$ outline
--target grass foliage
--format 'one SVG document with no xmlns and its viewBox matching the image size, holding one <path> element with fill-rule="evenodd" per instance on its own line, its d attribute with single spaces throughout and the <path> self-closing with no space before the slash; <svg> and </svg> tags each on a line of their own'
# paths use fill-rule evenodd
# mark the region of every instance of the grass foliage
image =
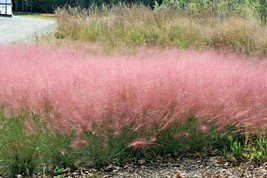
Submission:
<svg viewBox="0 0 267 178">
<path fill-rule="evenodd" d="M 149 51 L 143 55 L 123 56 L 113 56 L 91 55 L 86 54 L 86 48 L 80 46 L 50 47 L 40 44 L 39 46 L 29 45 L 20 45 L 0 46 L 2 56 L 0 63 L 0 100 L 2 107 L 0 114 L 1 123 L 0 148 L 0 163 L 1 173 L 8 177 L 13 177 L 18 174 L 29 176 L 39 173 L 43 176 L 60 174 L 67 167 L 74 169 L 81 166 L 92 166 L 101 167 L 112 162 L 123 162 L 129 160 L 137 160 L 143 158 L 152 159 L 159 155 L 169 154 L 190 156 L 195 153 L 200 153 L 203 157 L 211 155 L 221 154 L 232 160 L 256 162 L 266 160 L 267 148 L 266 128 L 263 126 L 266 122 L 266 60 L 246 60 L 234 55 L 225 56 L 210 52 L 198 53 L 200 52 L 169 50 L 159 52 Z M 134 33 L 136 42 L 141 42 L 139 35 Z M 263 128 L 262 134 L 257 133 Z"/>
<path fill-rule="evenodd" d="M 38 170 L 40 171 L 42 168 L 42 163 L 44 164 L 50 161 L 54 161 L 56 155 L 59 159 L 60 152 L 58 152 L 57 148 L 69 146 L 69 143 L 62 141 L 69 137 L 64 135 L 64 138 L 58 134 L 52 132 L 43 124 L 38 115 L 34 114 L 22 113 L 18 115 L 14 115 L 6 116 L 3 111 L 0 112 L 1 124 L 1 132 L 0 145 L 1 151 L 0 156 L 1 164 L 0 162 L 1 173 L 6 177 L 13 177 L 18 174 L 26 176 L 32 176 Z M 53 162 L 56 166 L 59 160 L 57 159 L 57 162 Z"/>
<path fill-rule="evenodd" d="M 1 110 L 1 130 L 5 133 L 1 135 L 0 149 L 1 147 L 0 160 L 0 166 L 2 175 L 6 177 L 14 177 L 18 174 L 29 177 L 35 175 L 48 176 L 61 174 L 65 168 L 69 168 L 74 169 L 80 166 L 93 166 L 99 168 L 112 162 L 121 163 L 125 162 L 130 159 L 137 161 L 144 158 L 148 160 L 152 160 L 158 155 L 167 155 L 165 154 L 189 156 L 197 153 L 204 157 L 221 154 L 227 157 L 230 155 L 239 161 L 245 160 L 253 162 L 266 161 L 267 155 L 267 139 L 265 135 L 250 135 L 246 134 L 242 136 L 238 135 L 233 127 L 220 131 L 216 130 L 212 124 L 206 125 L 205 130 L 200 129 L 197 118 L 189 118 L 182 123 L 173 123 L 169 128 L 160 129 L 155 125 L 154 129 L 144 127 L 138 130 L 134 130 L 131 126 L 123 128 L 119 133 L 114 130 L 99 129 L 99 133 L 85 132 L 81 133 L 78 137 L 74 135 L 64 135 L 51 131 L 48 126 L 40 123 L 40 116 L 25 114 L 6 116 Z M 213 153 L 214 150 L 219 150 L 219 152 Z"/>
<path fill-rule="evenodd" d="M 211 14 L 208 15 L 192 13 L 185 11 L 181 11 L 174 8 L 162 6 L 157 7 L 153 10 L 147 7 L 140 5 L 127 6 L 125 5 L 118 5 L 110 8 L 106 7 L 99 8 L 93 7 L 87 10 L 76 8 L 65 8 L 56 10 L 57 21 L 59 25 L 55 36 L 60 39 L 68 39 L 94 42 L 98 42 L 106 48 L 109 49 L 124 47 L 142 46 L 160 46 L 167 47 L 172 46 L 182 48 L 203 48 L 228 49 L 232 51 L 239 52 L 247 54 L 265 56 L 267 40 L 265 37 L 267 33 L 267 28 L 252 16 L 245 17 L 241 15 L 234 15 L 230 13 L 227 15 L 222 16 Z"/>
</svg>

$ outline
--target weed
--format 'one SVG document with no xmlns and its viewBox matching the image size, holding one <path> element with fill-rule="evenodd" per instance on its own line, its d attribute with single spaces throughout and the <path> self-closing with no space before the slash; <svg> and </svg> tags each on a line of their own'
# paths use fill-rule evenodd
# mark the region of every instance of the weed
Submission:
<svg viewBox="0 0 267 178">
<path fill-rule="evenodd" d="M 266 135 L 257 134 L 253 134 L 249 135 L 247 131 L 244 135 L 228 135 L 227 138 L 229 141 L 230 145 L 224 146 L 224 155 L 229 158 L 229 156 L 237 161 L 241 161 L 244 160 L 252 162 L 256 162 L 263 161 L 266 159 L 266 149 L 267 151 L 266 142 Z"/>
</svg>

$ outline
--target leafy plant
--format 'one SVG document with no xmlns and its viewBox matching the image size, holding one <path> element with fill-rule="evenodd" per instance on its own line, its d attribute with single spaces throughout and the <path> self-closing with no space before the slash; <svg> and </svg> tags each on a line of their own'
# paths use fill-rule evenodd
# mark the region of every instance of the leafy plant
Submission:
<svg viewBox="0 0 267 178">
<path fill-rule="evenodd" d="M 230 141 L 230 148 L 229 152 L 230 156 L 233 156 L 235 158 L 241 158 L 242 156 L 243 150 L 243 146 L 240 144 L 242 143 L 237 140 L 234 140 L 233 136 L 232 135 L 228 135 L 227 139 Z"/>
</svg>

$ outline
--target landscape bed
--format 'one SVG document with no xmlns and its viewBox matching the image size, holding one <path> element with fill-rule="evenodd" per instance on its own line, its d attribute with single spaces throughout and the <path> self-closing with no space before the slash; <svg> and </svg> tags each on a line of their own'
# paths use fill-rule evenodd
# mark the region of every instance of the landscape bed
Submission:
<svg viewBox="0 0 267 178">
<path fill-rule="evenodd" d="M 73 169 L 84 165 L 96 167 L 100 167 L 113 161 L 124 162 L 129 159 L 136 158 L 152 159 L 157 155 L 164 155 L 168 154 L 190 156 L 198 152 L 203 157 L 215 155 L 224 155 L 230 160 L 240 162 L 245 161 L 258 162 L 266 161 L 267 155 L 266 121 L 267 115 L 266 105 L 267 101 L 267 66 L 266 59 L 259 60 L 255 58 L 228 53 L 220 54 L 214 51 L 197 52 L 192 50 L 164 49 L 166 50 L 141 49 L 137 54 L 127 55 L 88 54 L 86 47 L 73 45 L 57 46 L 16 44 L 1 46 L 0 75 L 1 130 L 0 147 L 0 166 L 5 176 L 14 176 L 18 174 L 30 176 L 41 172 L 43 176 L 57 174 L 64 168 L 69 167 Z"/>
<path fill-rule="evenodd" d="M 260 1 L 244 1 L 179 1 L 163 1 L 162 5 L 156 4 L 153 8 L 134 4 L 129 5 L 125 4 L 94 6 L 87 9 L 66 7 L 56 9 L 55 14 L 21 13 L 16 14 L 30 17 L 56 19 L 58 24 L 56 33 L 40 38 L 36 36 L 36 41 L 31 44 L 0 45 L 0 131 L 0 175 L 6 177 L 44 177 L 55 176 L 62 177 L 79 172 L 81 177 L 84 167 L 90 177 L 100 177 L 101 170 L 114 171 L 125 167 L 132 169 L 130 165 L 140 166 L 135 169 L 144 171 L 143 167 L 149 167 L 149 163 L 159 163 L 163 166 L 167 160 L 168 167 L 186 169 L 185 165 L 190 162 L 192 171 L 200 172 L 194 168 L 200 162 L 204 168 L 216 172 L 207 177 L 217 176 L 217 168 L 210 166 L 220 160 L 231 176 L 240 175 L 244 177 L 266 176 L 267 148 L 266 122 L 267 118 L 267 58 L 267 40 L 266 15 L 266 2 Z M 174 177 L 185 177 L 178 173 Z M 253 168 L 260 166 L 262 170 Z M 89 170 L 94 170 L 92 175 Z"/>
</svg>

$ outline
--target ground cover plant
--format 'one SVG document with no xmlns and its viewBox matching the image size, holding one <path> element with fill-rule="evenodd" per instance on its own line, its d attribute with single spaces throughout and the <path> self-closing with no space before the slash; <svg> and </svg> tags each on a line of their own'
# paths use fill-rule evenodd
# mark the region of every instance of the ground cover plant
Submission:
<svg viewBox="0 0 267 178">
<path fill-rule="evenodd" d="M 248 12 L 246 8 L 242 8 L 245 12 L 240 12 L 238 6 L 234 6 L 231 12 L 226 10 L 219 12 L 219 8 L 214 12 L 210 12 L 210 8 L 204 8 L 187 5 L 185 9 L 176 6 L 166 2 L 165 5 L 158 6 L 153 9 L 149 7 L 138 5 L 126 6 L 128 5 L 104 6 L 102 8 L 92 7 L 86 10 L 78 8 L 60 8 L 55 11 L 58 23 L 58 29 L 55 35 L 58 39 L 68 39 L 82 41 L 96 42 L 108 49 L 142 46 L 156 46 L 167 47 L 190 48 L 205 49 L 210 48 L 221 49 L 225 49 L 246 54 L 261 56 L 266 56 L 267 32 L 266 25 L 262 22 L 252 13 Z M 177 2 L 176 5 L 182 4 Z M 221 7 L 216 5 L 215 7 Z"/>
<path fill-rule="evenodd" d="M 1 133 L 0 146 L 1 150 L 0 159 L 0 168 L 5 175 L 11 177 L 17 174 L 30 175 L 40 172 L 44 175 L 60 173 L 63 168 L 69 167 L 74 168 L 84 164 L 99 167 L 115 160 L 120 161 L 132 157 L 152 159 L 156 154 L 174 154 L 182 155 L 198 152 L 211 153 L 210 149 L 219 149 L 221 154 L 229 155 L 238 160 L 262 161 L 266 159 L 266 120 L 267 112 L 266 107 L 267 97 L 266 93 L 267 81 L 266 60 L 243 57 L 236 54 L 218 54 L 214 51 L 200 52 L 167 49 L 162 51 L 147 49 L 133 55 L 117 55 L 89 54 L 84 46 L 71 46 L 21 45 L 13 45 L 1 46 L 0 75 Z"/>
</svg>

